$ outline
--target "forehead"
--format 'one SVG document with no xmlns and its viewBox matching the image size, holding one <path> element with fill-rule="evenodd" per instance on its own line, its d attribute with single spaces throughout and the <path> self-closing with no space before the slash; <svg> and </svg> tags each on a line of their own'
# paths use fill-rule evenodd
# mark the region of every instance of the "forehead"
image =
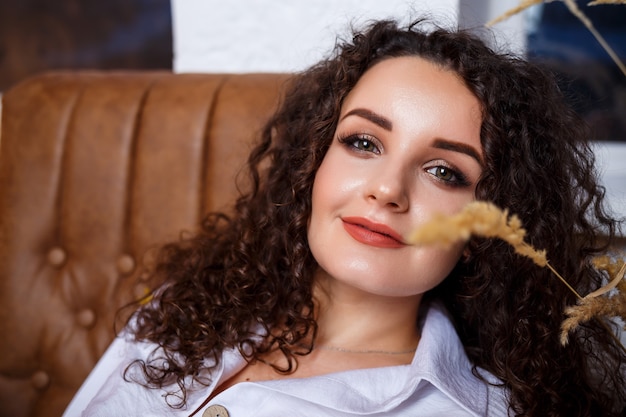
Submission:
<svg viewBox="0 0 626 417">
<path fill-rule="evenodd" d="M 411 96 L 414 98 L 422 96 L 440 97 L 445 100 L 449 100 L 450 104 L 459 103 L 480 110 L 481 105 L 477 97 L 473 94 L 459 75 L 453 71 L 444 68 L 426 59 L 416 56 L 388 58 L 375 64 L 364 73 L 343 102 L 348 103 L 356 98 L 361 99 L 367 99 L 368 92 L 374 92 L 368 95 L 375 101 L 377 96 L 381 98 L 387 96 L 394 95 L 398 98 Z"/>
<path fill-rule="evenodd" d="M 342 106 L 340 120 L 349 112 L 357 108 L 364 108 L 388 119 L 394 127 L 409 133 L 424 132 L 436 136 L 469 141 L 480 149 L 480 131 L 482 123 L 481 105 L 478 99 L 469 89 L 457 74 L 420 57 L 404 57 L 390 58 L 376 64 L 366 71 L 350 93 L 346 97 Z"/>
</svg>

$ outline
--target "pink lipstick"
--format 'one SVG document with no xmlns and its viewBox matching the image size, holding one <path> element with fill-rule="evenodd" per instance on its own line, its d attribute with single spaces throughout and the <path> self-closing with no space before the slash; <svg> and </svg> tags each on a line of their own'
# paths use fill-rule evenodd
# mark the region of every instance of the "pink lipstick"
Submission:
<svg viewBox="0 0 626 417">
<path fill-rule="evenodd" d="M 401 235 L 388 226 L 372 222 L 367 219 L 359 217 L 346 217 L 342 219 L 344 228 L 350 236 L 359 242 L 365 244 L 372 246 L 384 248 L 400 248 L 406 246 Z"/>
</svg>

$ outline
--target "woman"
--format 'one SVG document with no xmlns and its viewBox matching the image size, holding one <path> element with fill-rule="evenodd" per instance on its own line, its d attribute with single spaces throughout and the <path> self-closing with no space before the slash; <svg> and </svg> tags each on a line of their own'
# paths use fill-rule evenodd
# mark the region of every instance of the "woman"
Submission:
<svg viewBox="0 0 626 417">
<path fill-rule="evenodd" d="M 333 415 L 379 414 L 390 415 L 618 415 L 625 402 L 624 355 L 605 327 L 593 322 L 579 328 L 565 348 L 558 342 L 564 307 L 576 303 L 573 295 L 547 271 L 518 256 L 502 241 L 478 239 L 447 249 L 409 245 L 405 237 L 436 213 L 455 214 L 472 199 L 488 200 L 519 215 L 534 246 L 548 251 L 550 261 L 582 294 L 599 286 L 602 277 L 591 268 L 589 258 L 607 248 L 600 243 L 612 240 L 617 224 L 602 208 L 603 189 L 596 182 L 585 126 L 564 103 L 552 79 L 523 60 L 496 54 L 471 35 L 443 30 L 423 31 L 419 22 L 402 29 L 393 22 L 377 22 L 338 47 L 335 55 L 296 76 L 280 108 L 270 120 L 249 160 L 253 190 L 239 199 L 232 220 L 216 213 L 206 218 L 202 232 L 189 240 L 167 246 L 152 275 L 167 281 L 134 316 L 73 402 L 89 402 L 84 415 Z M 71 405 L 67 416 L 83 407 Z"/>
</svg>

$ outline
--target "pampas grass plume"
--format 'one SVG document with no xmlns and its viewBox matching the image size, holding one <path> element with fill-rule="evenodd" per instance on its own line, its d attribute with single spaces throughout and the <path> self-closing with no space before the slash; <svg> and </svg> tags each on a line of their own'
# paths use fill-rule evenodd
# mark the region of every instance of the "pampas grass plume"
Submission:
<svg viewBox="0 0 626 417">
<path fill-rule="evenodd" d="M 429 245 L 436 244 L 448 246 L 460 241 L 467 241 L 472 235 L 490 238 L 499 238 L 510 244 L 518 254 L 530 258 L 537 265 L 543 267 L 547 265 L 546 252 L 535 249 L 524 241 L 526 232 L 517 216 L 513 215 L 509 216 L 508 210 L 502 210 L 492 203 L 481 201 L 474 201 L 465 206 L 461 212 L 452 216 L 447 216 L 440 214 L 435 215 L 431 220 L 411 234 L 408 239 L 409 243 L 417 245 Z"/>
<path fill-rule="evenodd" d="M 598 317 L 621 317 L 626 323 L 626 280 L 623 279 L 626 272 L 626 264 L 623 259 L 614 260 L 607 256 L 601 256 L 593 259 L 593 264 L 596 269 L 607 272 L 610 283 L 583 297 L 549 264 L 545 251 L 536 249 L 525 241 L 526 231 L 517 215 L 509 215 L 508 210 L 499 208 L 492 203 L 481 201 L 474 201 L 465 206 L 458 214 L 450 216 L 435 214 L 432 219 L 412 233 L 407 239 L 409 243 L 416 245 L 441 245 L 447 248 L 455 243 L 469 240 L 472 235 L 487 238 L 499 238 L 512 246 L 516 253 L 532 260 L 536 265 L 550 269 L 555 276 L 563 282 L 578 299 L 577 305 L 565 308 L 567 318 L 562 322 L 560 340 L 563 345 L 568 344 L 568 334 L 582 323 Z M 616 292 L 611 296 L 607 296 L 612 292 Z"/>
</svg>

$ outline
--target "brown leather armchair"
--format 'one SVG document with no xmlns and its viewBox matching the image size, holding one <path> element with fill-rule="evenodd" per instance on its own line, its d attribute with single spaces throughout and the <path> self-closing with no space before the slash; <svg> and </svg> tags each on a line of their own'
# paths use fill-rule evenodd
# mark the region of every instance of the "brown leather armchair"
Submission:
<svg viewBox="0 0 626 417">
<path fill-rule="evenodd" d="M 114 336 L 114 319 L 119 308 L 148 291 L 141 272 L 145 253 L 153 247 L 178 238 L 182 230 L 193 231 L 205 212 L 215 209 L 227 209 L 235 194 L 234 180 L 261 125 L 275 107 L 288 75 L 274 74 L 174 74 L 163 72 L 67 72 L 42 74 L 18 84 L 4 94 L 0 144 L 0 416 L 59 416 Z"/>
</svg>

